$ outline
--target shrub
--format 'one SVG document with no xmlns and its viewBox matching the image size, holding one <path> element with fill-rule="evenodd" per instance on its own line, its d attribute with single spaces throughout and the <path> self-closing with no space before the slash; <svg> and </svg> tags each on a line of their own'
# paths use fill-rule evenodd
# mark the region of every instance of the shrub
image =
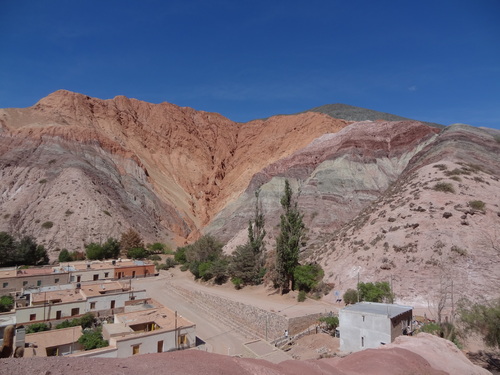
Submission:
<svg viewBox="0 0 500 375">
<path fill-rule="evenodd" d="M 59 254 L 58 259 L 59 262 L 70 262 L 74 260 L 72 256 L 67 249 L 62 249 Z"/>
<path fill-rule="evenodd" d="M 146 249 L 142 248 L 132 248 L 127 251 L 127 257 L 133 259 L 143 259 L 147 257 L 148 255 L 148 253 Z"/>
<path fill-rule="evenodd" d="M 161 257 L 159 255 L 155 254 L 151 255 L 148 258 L 149 260 L 154 261 L 160 261 L 161 259 Z"/>
<path fill-rule="evenodd" d="M 45 323 L 35 323 L 26 327 L 26 334 L 36 333 L 39 332 L 47 331 L 49 330 L 49 326 Z"/>
<path fill-rule="evenodd" d="M 43 227 L 41 228 L 48 229 L 49 229 L 53 227 L 54 223 L 51 221 L 48 221 L 44 222 L 41 226 Z"/>
<path fill-rule="evenodd" d="M 320 265 L 316 264 L 310 264 L 308 265 L 300 265 L 295 268 L 293 273 L 294 275 L 294 289 L 303 290 L 307 292 L 311 291 L 315 287 L 316 287 L 323 277 L 324 273 Z"/>
<path fill-rule="evenodd" d="M 85 331 L 82 335 L 77 341 L 83 346 L 84 350 L 91 350 L 97 348 L 105 347 L 109 345 L 107 340 L 104 340 L 102 336 L 102 330 L 100 328 L 93 330 Z"/>
<path fill-rule="evenodd" d="M 496 347 L 500 348 L 500 299 L 498 299 L 485 304 L 473 304 L 469 301 L 465 300 L 460 301 L 458 310 L 460 318 L 467 331 L 474 331 L 480 333 L 483 337 L 484 342 L 491 347 Z"/>
<path fill-rule="evenodd" d="M 241 278 L 237 277 L 233 277 L 232 279 L 231 277 L 231 282 L 232 282 L 235 288 L 236 289 L 238 290 L 242 288 L 243 284 L 243 282 Z"/>
<path fill-rule="evenodd" d="M 356 290 L 352 289 L 349 289 L 344 293 L 343 298 L 344 302 L 348 305 L 349 304 L 353 304 L 358 302 L 358 293 Z"/>
<path fill-rule="evenodd" d="M 334 333 L 339 324 L 339 318 L 335 316 L 326 316 L 320 318 L 319 321 L 326 324 L 326 328 L 327 330 L 332 332 L 332 334 Z"/>
<path fill-rule="evenodd" d="M 451 248 L 451 251 L 453 251 L 457 253 L 462 256 L 466 256 L 467 254 L 467 250 L 465 249 L 463 249 L 455 245 L 454 244 Z"/>
<path fill-rule="evenodd" d="M 14 306 L 14 298 L 10 295 L 5 295 L 0 297 L 0 312 L 9 312 Z"/>
<path fill-rule="evenodd" d="M 388 282 L 384 282 L 366 283 L 361 282 L 358 284 L 359 296 L 361 301 L 374 302 L 385 302 L 392 303 L 394 298 L 392 291 Z"/>
<path fill-rule="evenodd" d="M 450 183 L 443 182 L 439 182 L 434 185 L 433 190 L 448 193 L 455 193 L 455 191 L 453 185 Z"/>
<path fill-rule="evenodd" d="M 304 290 L 300 290 L 297 297 L 297 301 L 300 302 L 304 302 L 306 299 L 306 292 Z"/>
<path fill-rule="evenodd" d="M 480 200 L 472 200 L 474 201 L 469 201 L 469 207 L 470 207 L 475 210 L 477 210 L 484 211 L 485 209 L 485 202 L 484 202 Z"/>
</svg>

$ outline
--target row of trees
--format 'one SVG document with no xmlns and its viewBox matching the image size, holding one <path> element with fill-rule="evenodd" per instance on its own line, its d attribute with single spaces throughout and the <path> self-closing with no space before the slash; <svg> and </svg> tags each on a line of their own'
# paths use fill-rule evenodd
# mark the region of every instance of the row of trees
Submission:
<svg viewBox="0 0 500 375">
<path fill-rule="evenodd" d="M 97 243 L 93 242 L 85 245 L 85 253 L 76 251 L 70 252 L 66 249 L 62 249 L 59 254 L 58 262 L 67 262 L 84 259 L 95 260 L 111 259 L 116 258 L 122 255 L 132 259 L 143 259 L 155 254 L 160 254 L 168 251 L 168 247 L 164 244 L 160 243 L 156 243 L 145 246 L 142 238 L 134 229 L 130 229 L 126 232 L 122 233 L 121 238 L 117 239 L 111 237 L 104 243 Z"/>
<path fill-rule="evenodd" d="M 360 282 L 357 286 L 357 290 L 352 289 L 348 289 L 343 295 L 343 299 L 346 304 L 353 304 L 359 301 L 393 303 L 395 296 L 391 289 L 389 282 L 374 282 L 376 283 L 368 282 L 369 283 Z"/>
<path fill-rule="evenodd" d="M 0 267 L 6 267 L 20 265 L 39 265 L 48 264 L 49 258 L 43 245 L 38 245 L 33 237 L 29 236 L 24 236 L 18 240 L 17 240 L 10 234 L 6 232 L 0 232 Z"/>
<path fill-rule="evenodd" d="M 300 250 L 305 244 L 305 237 L 306 231 L 302 215 L 297 206 L 289 182 L 285 180 L 284 193 L 280 201 L 283 209 L 283 213 L 280 218 L 280 231 L 276 241 L 276 250 L 269 252 L 266 262 L 265 244 L 264 239 L 266 234 L 264 217 L 258 191 L 256 193 L 255 213 L 253 220 L 249 220 L 248 231 L 248 237 L 246 243 L 237 247 L 231 256 L 223 255 L 223 244 L 209 235 L 204 236 L 194 243 L 187 246 L 178 248 L 175 254 L 175 261 L 182 264 L 184 270 L 189 269 L 195 277 L 205 280 L 213 280 L 220 284 L 230 279 L 238 289 L 246 285 L 257 285 L 265 281 L 270 282 L 283 293 L 296 289 L 307 292 L 313 291 L 320 283 L 324 275 L 323 271 L 318 264 L 300 264 L 299 259 Z"/>
</svg>

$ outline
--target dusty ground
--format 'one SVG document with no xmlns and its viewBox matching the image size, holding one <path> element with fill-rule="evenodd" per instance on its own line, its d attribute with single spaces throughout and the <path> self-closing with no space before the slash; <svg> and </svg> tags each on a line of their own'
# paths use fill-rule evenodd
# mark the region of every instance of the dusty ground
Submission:
<svg viewBox="0 0 500 375">
<path fill-rule="evenodd" d="M 313 334 L 301 337 L 290 345 L 289 348 L 284 349 L 292 358 L 300 360 L 315 359 L 332 356 L 339 352 L 340 339 L 336 338 L 324 333 L 320 333 L 316 334 Z"/>
</svg>

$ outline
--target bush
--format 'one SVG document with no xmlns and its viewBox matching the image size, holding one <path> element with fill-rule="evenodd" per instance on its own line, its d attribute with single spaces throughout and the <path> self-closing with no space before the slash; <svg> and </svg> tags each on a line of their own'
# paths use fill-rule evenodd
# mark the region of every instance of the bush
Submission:
<svg viewBox="0 0 500 375">
<path fill-rule="evenodd" d="M 362 282 L 358 284 L 359 296 L 361 301 L 374 302 L 382 302 L 393 303 L 394 297 L 388 282 L 364 283 Z"/>
<path fill-rule="evenodd" d="M 90 350 L 94 349 L 109 346 L 108 341 L 103 339 L 102 335 L 102 331 L 99 327 L 98 329 L 86 331 L 83 334 L 77 341 L 83 346 L 84 350 Z"/>
<path fill-rule="evenodd" d="M 108 238 L 108 240 L 102 245 L 95 243 L 91 243 L 85 246 L 87 259 L 92 260 L 99 260 L 117 258 L 120 253 L 120 246 L 117 240 L 113 238 Z"/>
<path fill-rule="evenodd" d="M 26 334 L 36 333 L 39 332 L 47 331 L 49 330 L 49 326 L 45 323 L 35 323 L 26 327 Z"/>
<path fill-rule="evenodd" d="M 354 304 L 358 302 L 358 293 L 356 290 L 352 289 L 349 289 L 344 293 L 343 298 L 343 299 L 347 306 L 349 304 Z"/>
<path fill-rule="evenodd" d="M 53 227 L 54 223 L 51 221 L 48 221 L 44 222 L 41 226 L 43 227 L 41 228 L 48 229 L 49 229 Z"/>
<path fill-rule="evenodd" d="M 316 287 L 323 277 L 324 273 L 320 265 L 316 264 L 311 264 L 307 265 L 300 265 L 294 268 L 294 283 L 295 281 L 294 289 L 303 290 L 309 292 Z"/>
<path fill-rule="evenodd" d="M 0 312 L 7 312 L 11 311 L 14 306 L 14 298 L 10 295 L 5 295 L 0 297 Z"/>
<path fill-rule="evenodd" d="M 239 290 L 242 289 L 243 285 L 243 282 L 241 278 L 237 277 L 233 277 L 232 279 L 231 277 L 231 282 L 232 282 L 235 288 L 235 289 Z"/>
<path fill-rule="evenodd" d="M 161 257 L 159 255 L 155 254 L 151 255 L 148 258 L 149 260 L 154 261 L 161 261 Z"/>
<path fill-rule="evenodd" d="M 92 327 L 95 321 L 95 319 L 94 315 L 90 313 L 86 313 L 86 314 L 79 318 L 77 318 L 70 320 L 66 320 L 55 326 L 57 327 L 54 328 L 59 329 L 71 327 L 81 326 L 83 329 Z"/>
<path fill-rule="evenodd" d="M 500 299 L 498 299 L 485 304 L 473 304 L 469 301 L 465 300 L 460 301 L 458 310 L 460 318 L 467 331 L 475 331 L 482 335 L 484 341 L 488 346 L 500 348 Z"/>
<path fill-rule="evenodd" d="M 469 207 L 470 207 L 475 210 L 477 210 L 484 211 L 485 209 L 485 202 L 484 202 L 480 200 L 472 200 L 474 201 L 469 201 Z"/>
<path fill-rule="evenodd" d="M 297 296 L 297 301 L 300 302 L 304 302 L 306 299 L 306 292 L 304 290 L 300 290 Z"/>
<path fill-rule="evenodd" d="M 439 182 L 434 185 L 433 190 L 448 193 L 455 193 L 455 191 L 453 185 L 450 183 L 443 182 Z"/>
<path fill-rule="evenodd" d="M 148 255 L 148 251 L 143 248 L 132 248 L 134 249 L 129 249 L 127 252 L 127 257 L 131 259 L 143 259 L 147 257 Z"/>
<path fill-rule="evenodd" d="M 65 262 L 69 262 L 73 261 L 73 258 L 67 249 L 62 249 L 60 253 L 59 252 L 58 260 L 60 263 Z"/>
<path fill-rule="evenodd" d="M 179 247 L 174 254 L 174 258 L 176 262 L 180 264 L 184 264 L 187 263 L 186 254 L 186 247 Z"/>
<path fill-rule="evenodd" d="M 334 316 L 325 316 L 327 317 L 322 317 L 318 320 L 321 322 L 326 324 L 326 329 L 334 334 L 335 331 L 339 324 L 339 318 Z"/>
</svg>

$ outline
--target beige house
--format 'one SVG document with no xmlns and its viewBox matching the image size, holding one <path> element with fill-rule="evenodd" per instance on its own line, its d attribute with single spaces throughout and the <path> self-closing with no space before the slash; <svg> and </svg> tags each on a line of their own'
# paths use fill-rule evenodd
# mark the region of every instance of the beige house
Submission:
<svg viewBox="0 0 500 375">
<path fill-rule="evenodd" d="M 109 341 L 109 347 L 73 354 L 73 356 L 103 357 L 114 358 L 123 358 L 138 354 L 158 353 L 190 348 L 196 345 L 196 325 L 169 309 L 150 299 L 140 301 L 128 302 L 124 313 L 115 314 L 114 324 L 103 324 L 103 338 Z"/>
<path fill-rule="evenodd" d="M 97 315 L 111 315 L 117 312 L 122 312 L 127 301 L 146 298 L 146 290 L 136 290 L 131 289 L 129 283 L 122 283 L 115 281 L 103 282 L 83 285 L 76 287 L 70 284 L 64 286 L 48 288 L 29 294 L 28 306 L 16 308 L 16 321 L 17 325 L 28 324 L 47 321 L 59 321 L 76 317 L 91 312 Z"/>
<path fill-rule="evenodd" d="M 9 293 L 18 292 L 26 289 L 51 285 L 60 285 L 69 283 L 69 273 L 63 270 L 55 269 L 48 267 L 38 268 L 18 269 L 15 267 L 0 269 L 0 295 L 4 295 Z"/>
<path fill-rule="evenodd" d="M 82 328 L 79 326 L 61 329 L 28 334 L 25 337 L 26 349 L 25 347 L 24 357 L 36 357 L 59 356 L 66 355 L 83 350 L 82 346 L 77 342 L 82 334 Z"/>
</svg>

